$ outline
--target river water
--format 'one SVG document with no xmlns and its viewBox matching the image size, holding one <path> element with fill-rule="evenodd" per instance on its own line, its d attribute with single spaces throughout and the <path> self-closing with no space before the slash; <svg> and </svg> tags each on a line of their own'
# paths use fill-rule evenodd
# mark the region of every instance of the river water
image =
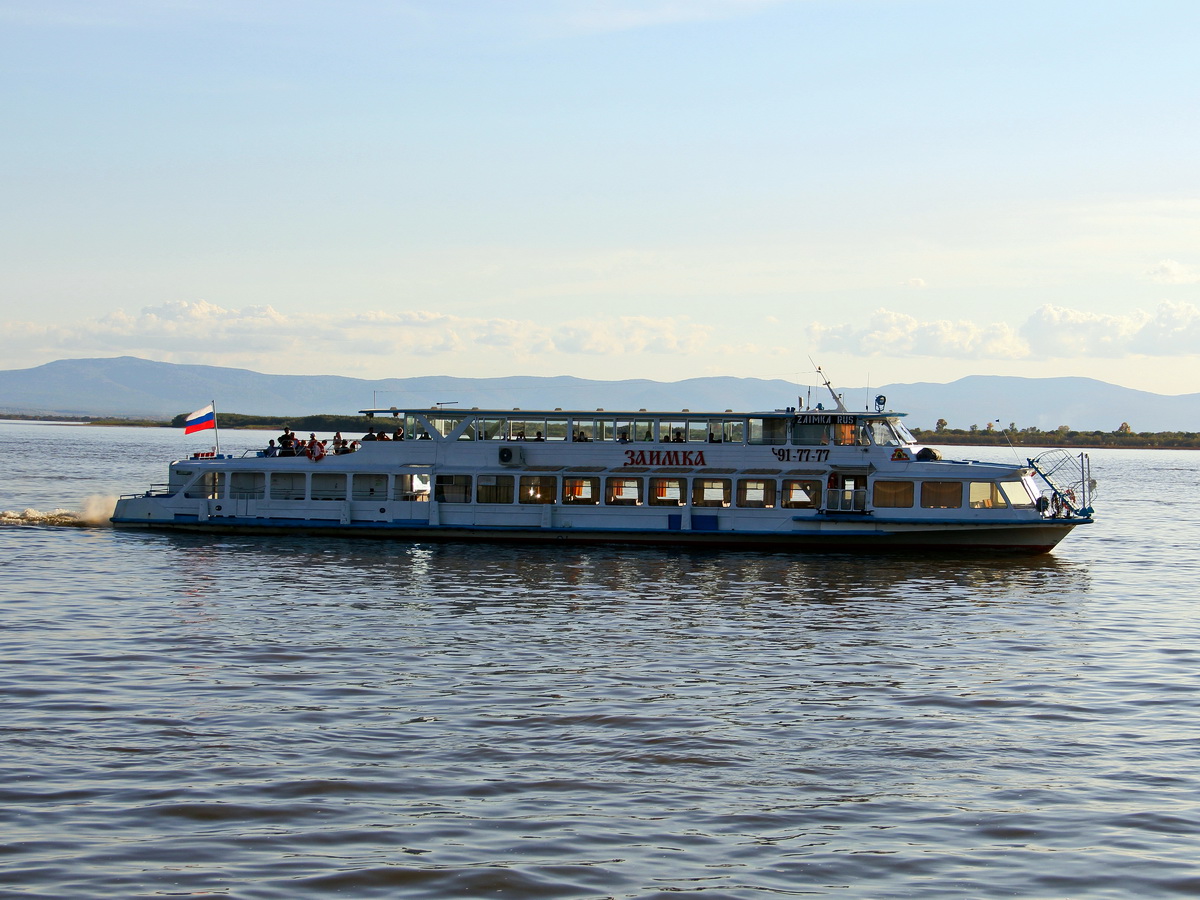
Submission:
<svg viewBox="0 0 1200 900">
<path fill-rule="evenodd" d="M 783 555 L 161 535 L 82 525 L 88 497 L 140 490 L 165 479 L 167 459 L 188 449 L 178 431 L 0 423 L 0 627 L 0 896 L 74 898 L 512 897 L 517 898 L 760 898 L 797 895 L 854 898 L 1150 898 L 1200 895 L 1200 636 L 1196 613 L 1200 453 L 1097 450 L 1097 524 L 1076 530 L 1052 555 L 1032 559 L 789 557 Z M 236 453 L 260 436 L 222 435 Z M 995 451 L 957 448 L 947 454 L 996 458 Z"/>
</svg>

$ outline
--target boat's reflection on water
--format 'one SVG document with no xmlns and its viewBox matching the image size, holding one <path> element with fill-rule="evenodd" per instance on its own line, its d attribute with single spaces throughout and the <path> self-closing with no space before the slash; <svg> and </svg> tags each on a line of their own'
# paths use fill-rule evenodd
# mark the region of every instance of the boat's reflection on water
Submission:
<svg viewBox="0 0 1200 900">
<path fill-rule="evenodd" d="M 160 541 L 177 557 L 175 562 L 195 589 L 206 583 L 216 586 L 223 577 L 273 577 L 285 589 L 278 594 L 330 602 L 381 604 L 419 600 L 462 603 L 474 606 L 604 602 L 700 600 L 733 604 L 760 603 L 844 604 L 850 602 L 973 602 L 1078 596 L 1090 590 L 1087 567 L 1049 555 L 1027 557 L 964 555 L 952 557 L 824 554 L 800 555 L 766 552 L 673 550 L 657 548 L 455 543 L 409 543 L 369 540 L 278 537 L 214 537 L 170 534 L 134 538 Z"/>
</svg>

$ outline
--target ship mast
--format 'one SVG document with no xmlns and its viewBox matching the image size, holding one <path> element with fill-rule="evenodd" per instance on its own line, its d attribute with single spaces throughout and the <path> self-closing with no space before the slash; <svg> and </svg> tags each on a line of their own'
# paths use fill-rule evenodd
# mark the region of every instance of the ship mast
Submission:
<svg viewBox="0 0 1200 900">
<path fill-rule="evenodd" d="M 847 411 L 841 395 L 834 390 L 830 381 L 825 374 L 822 368 L 814 363 L 816 371 L 825 387 L 829 392 L 836 406 L 836 410 L 842 412 Z"/>
</svg>

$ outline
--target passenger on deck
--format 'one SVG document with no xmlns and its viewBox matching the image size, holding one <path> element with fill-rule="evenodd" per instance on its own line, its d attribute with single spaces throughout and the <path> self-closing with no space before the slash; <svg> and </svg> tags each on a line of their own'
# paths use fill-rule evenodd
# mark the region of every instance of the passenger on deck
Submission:
<svg viewBox="0 0 1200 900">
<path fill-rule="evenodd" d="M 276 457 L 278 454 L 278 448 L 274 439 L 270 439 L 267 447 L 263 452 L 264 457 Z"/>
<path fill-rule="evenodd" d="M 544 441 L 544 439 L 541 431 L 536 431 L 533 441 L 539 442 Z"/>
<path fill-rule="evenodd" d="M 403 427 L 398 425 L 395 429 L 393 433 L 392 439 L 398 441 L 404 440 L 405 432 Z"/>
<path fill-rule="evenodd" d="M 378 440 L 373 426 L 370 426 L 367 433 L 362 436 L 361 441 L 373 441 Z"/>
<path fill-rule="evenodd" d="M 630 441 L 629 435 L 627 431 L 621 431 L 619 437 L 619 443 L 629 443 Z"/>
<path fill-rule="evenodd" d="M 390 439 L 387 434 L 387 433 L 381 430 L 376 436 L 376 441 L 390 441 Z"/>
<path fill-rule="evenodd" d="M 685 442 L 683 434 L 681 430 L 676 429 L 672 438 L 672 442 L 681 443 Z"/>
<path fill-rule="evenodd" d="M 285 425 L 279 440 L 279 456 L 295 456 L 295 438 L 289 427 Z"/>
</svg>

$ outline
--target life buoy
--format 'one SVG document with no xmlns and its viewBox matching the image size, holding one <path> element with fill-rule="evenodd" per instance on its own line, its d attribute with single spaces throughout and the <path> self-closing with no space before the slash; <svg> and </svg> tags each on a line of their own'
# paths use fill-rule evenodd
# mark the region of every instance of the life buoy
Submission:
<svg viewBox="0 0 1200 900">
<path fill-rule="evenodd" d="M 318 462 L 327 454 L 323 444 L 319 442 L 312 442 L 307 449 L 306 454 L 311 461 Z"/>
</svg>

